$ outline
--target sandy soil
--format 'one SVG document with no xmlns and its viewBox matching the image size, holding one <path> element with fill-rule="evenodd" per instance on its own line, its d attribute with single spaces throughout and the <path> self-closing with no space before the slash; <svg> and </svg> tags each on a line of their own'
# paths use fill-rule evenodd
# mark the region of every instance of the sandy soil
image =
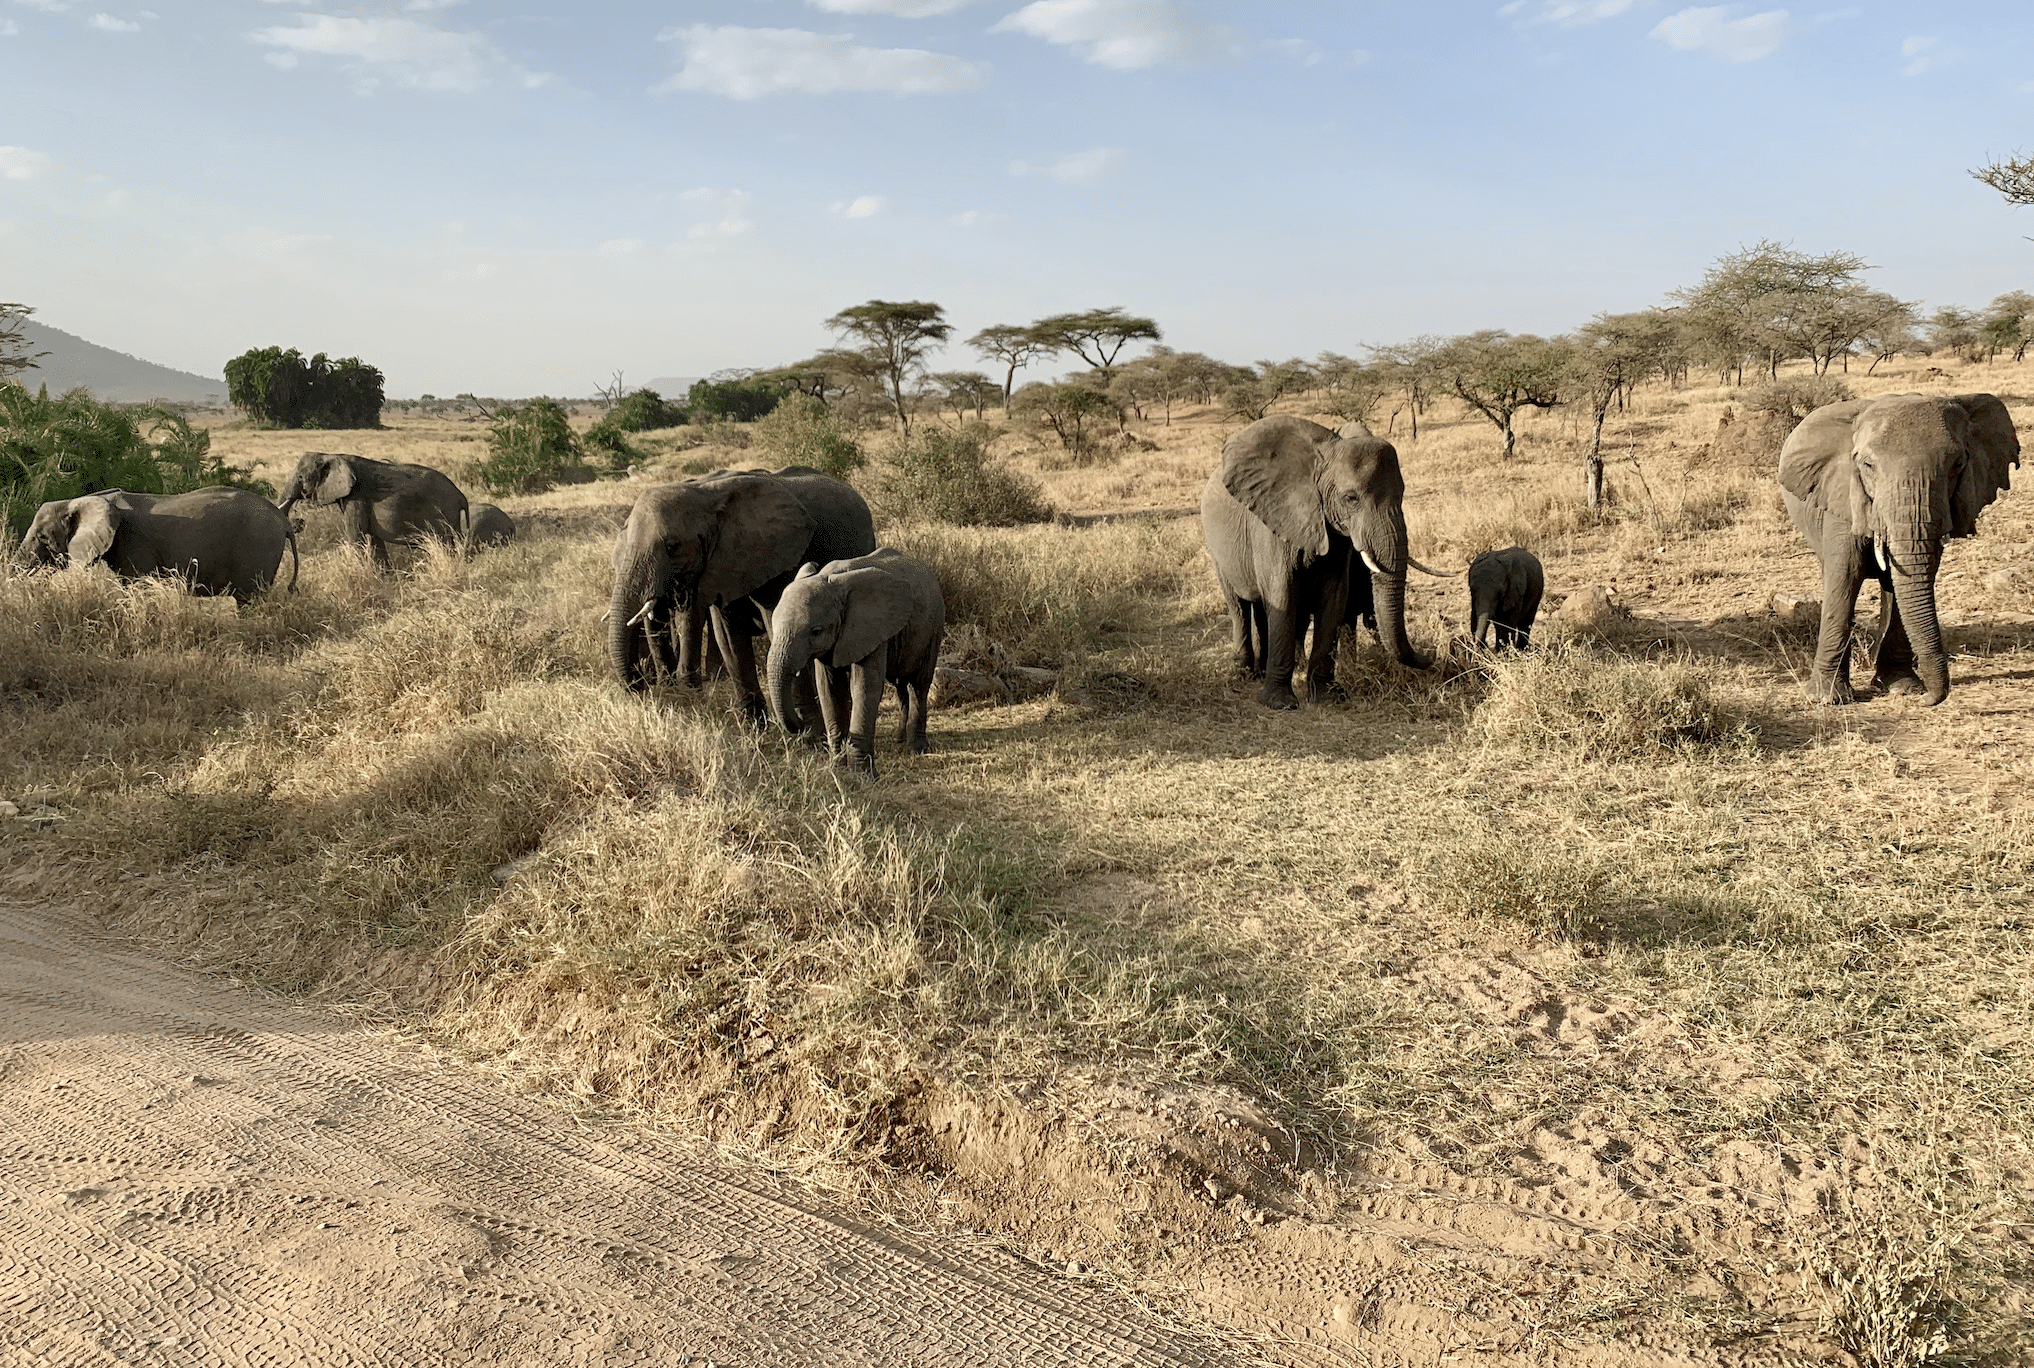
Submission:
<svg viewBox="0 0 2034 1368">
<path fill-rule="evenodd" d="M 1051 1276 L 989 1249 L 933 1244 L 863 1225 L 756 1173 L 739 1173 L 639 1131 L 598 1131 L 320 1005 L 286 1004 L 115 947 L 72 916 L 0 905 L 0 1362 L 8 1365 L 165 1364 L 1156 1365 L 1232 1362 L 1091 1286 Z"/>
</svg>

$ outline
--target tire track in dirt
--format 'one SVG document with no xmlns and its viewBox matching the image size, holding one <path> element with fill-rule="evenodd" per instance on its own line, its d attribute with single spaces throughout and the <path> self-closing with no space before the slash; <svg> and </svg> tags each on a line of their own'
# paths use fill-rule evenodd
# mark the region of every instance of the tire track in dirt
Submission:
<svg viewBox="0 0 2034 1368">
<path fill-rule="evenodd" d="M 107 945 L 78 920 L 52 912 L 0 905 L 0 1364 L 409 1364 L 1030 1365 L 1218 1364 L 1230 1359 L 1097 1293 L 1051 1279 L 1004 1255 L 937 1250 L 898 1233 L 867 1227 L 761 1180 L 713 1167 L 650 1135 L 596 1134 L 421 1053 L 377 1040 L 330 1009 L 281 1003 Z"/>
</svg>

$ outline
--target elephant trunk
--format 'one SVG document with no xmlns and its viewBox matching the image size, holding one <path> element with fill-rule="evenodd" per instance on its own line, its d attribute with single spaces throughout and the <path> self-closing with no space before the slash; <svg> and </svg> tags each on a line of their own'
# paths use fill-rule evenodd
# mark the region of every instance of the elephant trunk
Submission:
<svg viewBox="0 0 2034 1368">
<path fill-rule="evenodd" d="M 1408 538 L 1403 518 L 1395 508 L 1356 539 L 1361 561 L 1370 572 L 1374 613 L 1381 644 L 1404 666 L 1414 669 L 1427 669 L 1433 660 L 1413 650 L 1405 627 L 1405 588 L 1410 558 Z"/>
<path fill-rule="evenodd" d="M 1949 672 L 1936 610 L 1935 582 L 1941 544 L 1925 533 L 1893 536 L 1889 541 L 1890 573 L 1898 612 L 1914 656 L 1914 669 L 1924 688 L 1923 702 L 1930 707 L 1941 703 L 1949 691 Z"/>
<path fill-rule="evenodd" d="M 654 614 L 655 592 L 642 576 L 617 576 L 608 616 L 608 643 L 610 660 L 622 684 L 632 692 L 642 692 L 649 686 L 649 674 L 645 660 L 649 633 L 655 629 Z"/>
<path fill-rule="evenodd" d="M 805 722 L 798 709 L 796 683 L 808 662 L 793 658 L 799 653 L 790 640 L 772 641 L 767 663 L 766 689 L 770 705 L 780 724 L 786 731 L 795 734 L 803 731 Z"/>
</svg>

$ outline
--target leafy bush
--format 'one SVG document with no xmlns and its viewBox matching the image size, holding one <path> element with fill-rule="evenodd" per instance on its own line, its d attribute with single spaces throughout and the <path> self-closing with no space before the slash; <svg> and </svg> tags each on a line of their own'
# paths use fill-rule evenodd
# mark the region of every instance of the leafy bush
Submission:
<svg viewBox="0 0 2034 1368">
<path fill-rule="evenodd" d="M 687 422 L 687 411 L 681 406 L 667 402 L 655 391 L 645 388 L 628 393 L 614 405 L 603 421 L 619 432 L 630 433 L 680 426 Z"/>
<path fill-rule="evenodd" d="M 840 479 L 865 465 L 867 460 L 845 424 L 822 400 L 804 393 L 787 395 L 774 409 L 755 424 L 752 434 L 753 442 L 779 464 L 808 466 Z"/>
<path fill-rule="evenodd" d="M 490 493 L 498 495 L 541 493 L 561 483 L 581 482 L 593 474 L 580 458 L 580 443 L 561 404 L 542 398 L 494 413 L 489 436 L 490 456 L 472 466 L 472 475 Z"/>
<path fill-rule="evenodd" d="M 306 360 L 297 349 L 255 348 L 227 362 L 225 370 L 231 404 L 247 412 L 260 425 L 288 429 L 378 428 L 384 400 L 382 372 L 354 357 L 331 361 L 321 352 Z"/>
<path fill-rule="evenodd" d="M 723 371 L 694 383 L 687 396 L 693 420 L 721 419 L 742 422 L 752 422 L 764 417 L 776 407 L 787 391 L 785 380 L 737 370 Z"/>
<path fill-rule="evenodd" d="M 1117 408 L 1107 395 L 1087 383 L 1030 384 L 1014 396 L 1013 403 L 1016 410 L 1041 428 L 1050 428 L 1076 465 L 1087 465 L 1104 454 L 1098 439 L 1106 424 L 1119 418 Z"/>
<path fill-rule="evenodd" d="M 644 453 L 628 440 L 627 430 L 618 425 L 611 413 L 588 429 L 580 440 L 587 453 L 597 456 L 611 475 L 625 475 L 630 465 L 643 458 Z"/>
<path fill-rule="evenodd" d="M 971 422 L 956 430 L 929 426 L 894 442 L 883 452 L 874 490 L 878 502 L 890 517 L 967 525 L 1006 526 L 1047 521 L 1053 514 L 1037 482 L 990 459 L 989 448 L 998 433 L 985 423 Z"/>
<path fill-rule="evenodd" d="M 140 493 L 167 494 L 220 484 L 249 488 L 272 498 L 274 488 L 210 454 L 210 432 L 192 428 L 183 416 L 157 408 L 126 409 L 97 401 L 82 387 L 52 399 L 45 386 L 33 393 L 20 384 L 0 383 L 0 522 L 17 531 L 23 529 L 41 503 L 114 487 Z M 139 424 L 152 419 L 146 433 Z"/>
</svg>

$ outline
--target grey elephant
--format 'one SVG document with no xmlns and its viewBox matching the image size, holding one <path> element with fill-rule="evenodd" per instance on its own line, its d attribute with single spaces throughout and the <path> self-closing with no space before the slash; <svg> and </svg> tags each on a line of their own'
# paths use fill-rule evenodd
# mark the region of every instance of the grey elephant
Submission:
<svg viewBox="0 0 2034 1368">
<path fill-rule="evenodd" d="M 470 506 L 466 542 L 468 549 L 494 548 L 509 544 L 516 537 L 516 528 L 512 519 L 496 505 L 483 503 Z"/>
<path fill-rule="evenodd" d="M 805 561 L 828 563 L 868 554 L 876 548 L 872 516 L 865 500 L 848 485 L 806 466 L 778 470 L 723 471 L 642 491 L 613 547 L 614 583 L 608 622 L 610 660 L 624 686 L 637 692 L 649 686 L 654 667 L 676 672 L 689 688 L 703 682 L 705 627 L 710 619 L 743 713 L 758 724 L 766 717 L 752 643 L 762 628 L 761 611 L 774 608 L 782 591 Z"/>
<path fill-rule="evenodd" d="M 886 681 L 895 685 L 902 713 L 898 736 L 918 755 L 927 752 L 927 712 L 945 626 L 945 605 L 937 574 L 926 564 L 888 547 L 868 555 L 824 564 L 806 563 L 782 592 L 773 615 L 768 675 L 771 702 L 785 728 L 794 732 L 802 729 L 793 684 L 812 663 L 819 666 L 822 682 L 819 694 L 829 746 L 852 767 L 874 772 L 874 730 Z"/>
<path fill-rule="evenodd" d="M 280 494 L 279 505 L 286 516 L 299 501 L 321 507 L 339 504 L 345 516 L 347 541 L 368 547 L 377 566 L 387 567 L 389 545 L 414 545 L 433 536 L 453 542 L 467 534 L 469 507 L 467 497 L 446 474 L 428 466 L 383 461 L 351 454 L 307 452 L 302 455 Z"/>
<path fill-rule="evenodd" d="M 1410 559 L 1403 509 L 1403 480 L 1395 447 L 1354 423 L 1336 433 L 1304 419 L 1280 415 L 1257 420 L 1230 438 L 1200 503 L 1204 538 L 1231 614 L 1236 664 L 1245 675 L 1264 679 L 1258 700 L 1272 709 L 1298 706 L 1291 679 L 1300 640 L 1313 628 L 1306 675 L 1310 701 L 1333 696 L 1337 637 L 1343 625 L 1367 620 L 1396 659 L 1410 668 L 1427 668 L 1432 659 L 1413 650 L 1405 630 L 1404 597 L 1408 565 L 1438 575 Z"/>
<path fill-rule="evenodd" d="M 1806 692 L 1814 701 L 1847 705 L 1856 697 L 1849 673 L 1856 598 L 1866 577 L 1876 578 L 1882 589 L 1873 688 L 1889 694 L 1919 692 L 1930 707 L 1947 697 L 1950 680 L 1936 609 L 1935 582 L 1946 540 L 1974 535 L 1979 512 L 2010 487 L 2010 469 L 2019 464 L 2020 446 L 2009 411 L 1996 396 L 1984 393 L 1947 397 L 1907 394 L 1837 403 L 1814 410 L 1783 445 L 1778 472 L 1785 508 L 1820 560 L 1822 583 L 1821 630 Z"/>
<path fill-rule="evenodd" d="M 295 539 L 288 519 L 263 497 L 244 489 L 216 486 L 164 497 L 112 489 L 74 499 L 46 502 L 37 510 L 18 553 L 30 565 L 86 565 L 101 561 L 124 580 L 164 573 L 182 578 L 195 594 L 231 595 L 243 606 L 276 580 L 285 547 L 293 559 L 289 588 L 294 591 L 297 574 Z"/>
<path fill-rule="evenodd" d="M 1541 561 L 1525 548 L 1514 546 L 1480 553 L 1466 570 L 1471 600 L 1471 636 L 1479 648 L 1491 648 L 1494 628 L 1495 647 L 1529 648 L 1531 631 L 1544 594 L 1545 580 Z"/>
</svg>

